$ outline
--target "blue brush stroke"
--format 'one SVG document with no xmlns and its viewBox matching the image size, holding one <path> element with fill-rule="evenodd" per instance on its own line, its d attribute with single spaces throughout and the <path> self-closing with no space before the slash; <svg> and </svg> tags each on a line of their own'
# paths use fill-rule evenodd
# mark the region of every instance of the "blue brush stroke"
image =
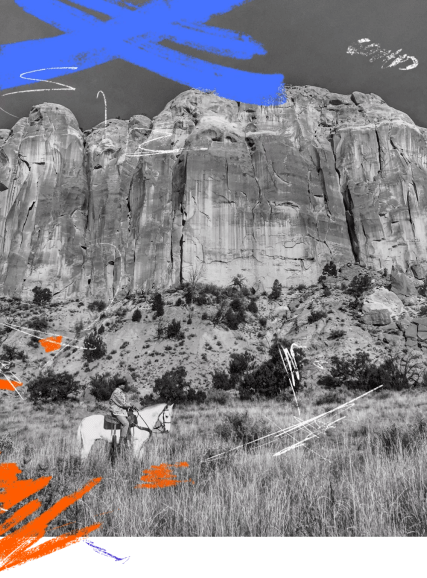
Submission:
<svg viewBox="0 0 427 578">
<path fill-rule="evenodd" d="M 127 562 L 130 558 L 130 556 L 129 556 L 125 558 L 119 558 L 108 552 L 103 548 L 100 547 L 96 545 L 92 542 L 88 540 L 85 540 L 85 543 L 90 546 L 98 553 L 105 556 L 112 558 L 116 561 L 119 561 L 123 563 Z"/>
<path fill-rule="evenodd" d="M 206 25 L 206 21 L 214 14 L 224 13 L 247 0 L 154 0 L 136 9 L 130 5 L 126 7 L 106 0 L 78 0 L 79 4 L 110 16 L 110 20 L 104 22 L 77 9 L 64 4 L 57 0 L 15 0 L 16 4 L 32 15 L 52 25 L 63 33 L 53 38 L 27 41 L 0 46 L 0 90 L 31 84 L 35 81 L 19 78 L 22 73 L 37 69 L 64 66 L 78 66 L 80 71 L 120 58 L 170 79 L 192 87 L 201 87 L 217 91 L 219 95 L 234 100 L 262 105 L 265 96 L 276 92 L 283 79 L 283 75 L 252 73 L 206 62 L 201 59 L 188 56 L 159 44 L 162 40 L 169 39 L 179 44 L 240 59 L 250 59 L 256 54 L 261 55 L 266 54 L 264 48 L 248 36 Z M 70 70 L 45 70 L 42 77 L 48 79 L 74 73 Z M 191 20 L 184 19 L 187 13 Z"/>
</svg>

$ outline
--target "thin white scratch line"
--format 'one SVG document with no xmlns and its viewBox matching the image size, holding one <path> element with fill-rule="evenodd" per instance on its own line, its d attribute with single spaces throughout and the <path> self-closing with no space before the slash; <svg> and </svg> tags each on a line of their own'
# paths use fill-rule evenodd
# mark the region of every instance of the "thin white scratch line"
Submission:
<svg viewBox="0 0 427 578">
<path fill-rule="evenodd" d="M 2 108 L 0 106 L 0 110 L 1 110 L 5 113 L 11 116 L 19 119 L 20 117 L 17 116 L 6 111 Z"/>
<path fill-rule="evenodd" d="M 58 346 L 58 342 L 50 340 L 47 338 L 40 337 L 32 333 L 22 330 L 21 326 L 17 326 L 1 322 L 0 321 L 0 325 L 4 325 L 4 326 L 12 328 L 14 330 L 19 331 L 32 337 L 36 337 L 37 339 L 42 340 L 48 343 L 52 343 Z M 87 348 L 75 346 L 76 345 L 67 344 L 63 345 L 63 343 L 59 344 L 61 348 L 70 347 L 77 349 L 82 349 L 95 350 L 95 348 Z M 64 337 L 58 334 L 57 333 L 57 337 Z M 56 337 L 49 334 L 50 337 Z M 36 333 L 42 333 L 37 331 L 36 331 Z"/>
<path fill-rule="evenodd" d="M 102 94 L 104 99 L 105 118 L 105 123 L 104 127 L 106 130 L 107 124 L 107 102 L 105 94 L 102 90 L 97 92 L 97 99 L 101 93 Z"/>
<path fill-rule="evenodd" d="M 20 74 L 20 78 L 27 80 L 31 80 L 39 82 L 44 82 L 64 87 L 65 88 L 45 89 L 37 89 L 18 91 L 11 92 L 3 94 L 2 96 L 12 95 L 21 93 L 25 93 L 45 91 L 75 91 L 76 88 L 56 81 L 27 77 L 24 75 L 36 72 L 48 70 L 57 70 L 68 69 L 77 70 L 79 67 L 52 67 L 50 68 L 46 68 L 40 69 L 24 72 Z"/>
<path fill-rule="evenodd" d="M 5 378 L 13 388 L 14 389 L 17 394 L 18 392 L 19 397 L 22 399 L 23 399 L 21 395 L 17 389 L 15 387 L 6 374 L 0 369 L 0 372 Z"/>
</svg>

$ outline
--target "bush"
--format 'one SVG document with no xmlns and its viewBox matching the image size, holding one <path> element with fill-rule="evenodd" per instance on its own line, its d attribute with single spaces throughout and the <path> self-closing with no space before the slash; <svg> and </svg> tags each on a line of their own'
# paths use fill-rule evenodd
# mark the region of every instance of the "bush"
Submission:
<svg viewBox="0 0 427 578">
<path fill-rule="evenodd" d="M 98 329 L 98 335 L 103 334 L 105 332 L 105 328 L 103 324 L 101 324 L 101 325 Z"/>
<path fill-rule="evenodd" d="M 330 374 L 320 377 L 318 383 L 327 387 L 334 388 L 345 386 L 349 389 L 368 390 L 383 384 L 384 389 L 389 389 L 399 391 L 409 389 L 418 386 L 424 386 L 424 375 L 422 371 L 422 366 L 416 355 L 412 354 L 385 359 L 379 366 L 374 365 L 366 352 L 359 352 L 355 355 L 342 358 L 334 355 L 331 359 L 332 366 Z"/>
<path fill-rule="evenodd" d="M 216 390 L 221 390 L 225 391 L 233 388 L 233 384 L 231 382 L 229 374 L 226 371 L 216 370 L 212 377 L 212 387 Z"/>
<path fill-rule="evenodd" d="M 34 287 L 32 291 L 34 294 L 33 302 L 40 305 L 45 304 L 50 302 L 53 296 L 51 290 L 47 288 L 43 289 L 41 287 L 37 286 L 35 287 Z"/>
<path fill-rule="evenodd" d="M 152 310 L 156 312 L 158 318 L 159 317 L 164 315 L 164 304 L 162 296 L 160 293 L 156 293 L 154 296 L 152 304 Z"/>
<path fill-rule="evenodd" d="M 321 319 L 327 317 L 327 313 L 323 311 L 319 310 L 317 311 L 312 311 L 309 316 L 308 319 L 308 323 L 311 323 L 309 324 L 316 322 Z"/>
<path fill-rule="evenodd" d="M 345 336 L 346 335 L 346 331 L 338 329 L 336 329 L 331 331 L 328 337 L 328 339 L 332 340 L 339 339 Z"/>
<path fill-rule="evenodd" d="M 298 284 L 296 288 L 299 291 L 305 290 L 307 288 L 305 284 L 303 283 L 299 284 Z"/>
<path fill-rule="evenodd" d="M 39 344 L 39 340 L 37 337 L 33 336 L 31 336 L 31 337 L 28 342 L 27 342 L 30 347 L 37 348 Z"/>
<path fill-rule="evenodd" d="M 183 338 L 184 334 L 181 329 L 181 322 L 174 319 L 173 319 L 171 323 L 167 326 L 166 331 L 166 335 L 168 339 L 175 339 L 179 340 Z"/>
<path fill-rule="evenodd" d="M 133 312 L 132 317 L 132 321 L 134 322 L 138 322 L 140 321 L 142 317 L 142 313 L 141 313 L 140 309 L 137 309 Z"/>
<path fill-rule="evenodd" d="M 6 360 L 7 361 L 12 361 L 16 359 L 21 359 L 19 360 L 25 361 L 27 360 L 27 356 L 23 350 L 19 350 L 16 346 L 12 346 L 5 344 L 3 346 L 3 350 L 2 359 Z"/>
<path fill-rule="evenodd" d="M 329 287 L 326 286 L 324 289 L 323 294 L 324 297 L 329 297 L 332 293 Z"/>
<path fill-rule="evenodd" d="M 251 299 L 248 305 L 247 310 L 252 313 L 256 315 L 258 312 L 258 307 L 255 300 L 253 299 Z"/>
<path fill-rule="evenodd" d="M 40 374 L 31 380 L 27 385 L 30 400 L 34 403 L 42 401 L 51 402 L 62 402 L 68 399 L 72 395 L 76 395 L 81 389 L 80 383 L 75 380 L 73 375 L 65 371 L 60 373 L 56 373 L 50 368 L 46 373 Z"/>
<path fill-rule="evenodd" d="M 279 339 L 275 338 L 269 350 L 269 359 L 254 369 L 245 373 L 238 386 L 240 399 L 250 399 L 258 395 L 267 398 L 273 398 L 286 392 L 292 394 L 288 380 L 279 351 L 279 344 L 286 348 L 290 347 L 292 342 L 285 339 Z M 305 363 L 306 359 L 304 351 L 298 348 L 294 352 L 297 365 L 300 372 Z M 295 391 L 299 391 L 302 387 L 302 383 L 296 380 L 295 387 Z"/>
<path fill-rule="evenodd" d="M 183 302 L 181 298 L 180 297 L 176 300 L 175 305 L 176 306 L 181 306 Z"/>
<path fill-rule="evenodd" d="M 427 305 L 422 305 L 424 306 L 421 306 L 419 314 L 421 316 L 426 316 L 427 314 Z"/>
<path fill-rule="evenodd" d="M 97 374 L 91 377 L 90 381 L 89 388 L 90 393 L 94 396 L 97 401 L 105 401 L 109 400 L 114 390 L 116 389 L 118 381 L 120 381 L 120 377 L 117 373 L 112 377 L 109 372 L 102 374 Z M 133 389 L 126 383 L 124 390 L 126 392 L 130 391 Z"/>
<path fill-rule="evenodd" d="M 104 300 L 95 300 L 87 306 L 90 311 L 96 311 L 100 312 L 104 310 L 107 306 Z"/>
<path fill-rule="evenodd" d="M 267 323 L 267 319 L 264 317 L 263 317 L 259 319 L 259 324 L 260 322 L 261 327 L 266 327 Z"/>
<path fill-rule="evenodd" d="M 276 300 L 281 296 L 282 290 L 282 286 L 277 279 L 276 279 L 273 284 L 272 291 L 268 298 L 271 300 Z"/>
<path fill-rule="evenodd" d="M 361 297 L 363 293 L 367 290 L 371 288 L 372 284 L 372 280 L 368 273 L 364 274 L 360 274 L 354 277 L 350 283 L 348 287 L 347 292 L 357 298 Z"/>
<path fill-rule="evenodd" d="M 156 379 L 151 400 L 157 402 L 175 403 L 198 402 L 203 402 L 206 398 L 206 394 L 202 391 L 195 391 L 185 379 L 187 374 L 186 369 L 182 366 L 168 371 L 162 376 Z"/>
<path fill-rule="evenodd" d="M 224 415 L 221 423 L 217 424 L 215 428 L 215 433 L 225 440 L 244 444 L 255 440 L 271 432 L 271 427 L 268 422 L 264 417 L 256 417 L 249 416 L 248 410 L 244 412 L 232 412 Z"/>
<path fill-rule="evenodd" d="M 82 321 L 81 320 L 77 322 L 76 322 L 74 326 L 75 333 L 78 338 L 80 334 L 84 327 L 84 325 Z"/>
<path fill-rule="evenodd" d="M 106 345 L 101 336 L 97 335 L 94 330 L 93 332 L 86 336 L 84 340 L 84 344 L 83 357 L 88 363 L 101 358 L 105 355 L 106 351 Z"/>
<path fill-rule="evenodd" d="M 245 323 L 245 315 L 243 310 L 234 311 L 230 306 L 226 312 L 224 319 L 225 324 L 232 330 L 237 330 L 240 324 Z"/>
<path fill-rule="evenodd" d="M 208 314 L 205 312 L 204 312 L 201 317 L 202 320 L 207 320 L 208 318 Z"/>
<path fill-rule="evenodd" d="M 422 284 L 419 288 L 418 286 L 418 292 L 421 296 L 426 297 L 427 297 L 427 278 L 425 280 L 424 278 L 423 286 Z"/>
<path fill-rule="evenodd" d="M 38 331 L 43 331 L 47 329 L 48 327 L 48 321 L 46 316 L 38 316 L 40 317 L 35 317 L 28 321 L 28 327 L 34 329 Z"/>
<path fill-rule="evenodd" d="M 337 275 L 337 268 L 334 262 L 332 261 L 329 262 L 329 263 L 324 266 L 322 273 L 325 276 L 332 276 L 336 277 Z"/>
<path fill-rule="evenodd" d="M 230 394 L 220 389 L 215 389 L 208 391 L 208 392 L 206 396 L 206 401 L 209 403 L 215 403 L 219 405 L 227 405 L 231 400 Z"/>
</svg>

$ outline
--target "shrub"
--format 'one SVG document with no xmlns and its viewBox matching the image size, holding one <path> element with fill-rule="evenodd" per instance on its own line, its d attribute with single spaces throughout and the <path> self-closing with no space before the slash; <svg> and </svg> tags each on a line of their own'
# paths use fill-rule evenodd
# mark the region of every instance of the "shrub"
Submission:
<svg viewBox="0 0 427 578">
<path fill-rule="evenodd" d="M 48 327 L 48 321 L 46 316 L 39 316 L 33 318 L 29 321 L 28 322 L 28 327 L 34 329 L 38 331 L 42 331 L 47 329 Z"/>
<path fill-rule="evenodd" d="M 208 301 L 207 298 L 206 294 L 203 293 L 198 295 L 195 298 L 195 303 L 200 306 L 207 304 Z"/>
<path fill-rule="evenodd" d="M 325 276 L 332 276 L 336 277 L 337 275 L 337 268 L 334 262 L 332 261 L 331 261 L 325 265 L 323 269 L 322 274 Z"/>
<path fill-rule="evenodd" d="M 296 289 L 300 291 L 305 290 L 307 288 L 305 284 L 304 283 L 300 283 L 302 284 L 297 285 Z"/>
<path fill-rule="evenodd" d="M 362 294 L 372 286 L 372 280 L 368 273 L 364 274 L 360 274 L 354 277 L 350 283 L 348 287 L 347 292 L 357 298 L 362 296 Z"/>
<path fill-rule="evenodd" d="M 424 278 L 423 286 L 422 284 L 419 288 L 418 286 L 418 292 L 421 296 L 426 297 L 427 297 L 427 278 L 425 280 Z"/>
<path fill-rule="evenodd" d="M 125 341 L 121 344 L 120 349 L 122 349 L 126 348 L 129 344 L 129 342 L 127 341 Z"/>
<path fill-rule="evenodd" d="M 13 448 L 14 447 L 13 443 L 13 439 L 9 432 L 5 434 L 0 435 L 0 451 L 2 455 L 9 453 Z"/>
<path fill-rule="evenodd" d="M 7 361 L 12 361 L 16 359 L 21 359 L 19 360 L 25 361 L 27 360 L 27 356 L 23 350 L 19 350 L 16 346 L 12 346 L 5 344 L 3 346 L 3 350 L 2 359 L 6 360 Z"/>
<path fill-rule="evenodd" d="M 259 324 L 260 322 L 261 327 L 266 327 L 267 323 L 267 319 L 264 317 L 263 317 L 259 319 Z"/>
<path fill-rule="evenodd" d="M 86 336 L 84 340 L 84 344 L 83 357 L 88 363 L 101 358 L 105 355 L 106 351 L 106 345 L 101 336 L 97 335 L 94 330 L 93 332 Z"/>
<path fill-rule="evenodd" d="M 245 315 L 243 310 L 234 311 L 230 306 L 225 313 L 224 322 L 230 329 L 234 330 L 238 329 L 238 328 L 241 323 L 245 323 Z"/>
<path fill-rule="evenodd" d="M 155 384 L 153 390 L 152 400 L 158 402 L 174 403 L 201 402 L 206 399 L 206 394 L 201 391 L 195 391 L 185 379 L 187 374 L 186 370 L 182 365 L 180 367 L 170 370 L 155 380 Z"/>
<path fill-rule="evenodd" d="M 162 296 L 160 293 L 156 293 L 154 296 L 152 304 L 152 310 L 156 312 L 157 316 L 159 317 L 164 315 L 164 304 Z"/>
<path fill-rule="evenodd" d="M 176 300 L 175 305 L 176 306 L 181 306 L 183 302 L 181 298 L 180 297 Z"/>
<path fill-rule="evenodd" d="M 290 387 L 279 351 L 279 344 L 286 348 L 290 347 L 292 342 L 285 339 L 279 339 L 275 338 L 269 350 L 269 359 L 254 369 L 245 373 L 238 386 L 240 399 L 250 399 L 257 395 L 268 398 L 276 397 L 286 391 L 292 393 Z M 300 372 L 305 363 L 306 359 L 304 351 L 298 348 L 294 352 L 297 365 Z M 302 385 L 301 381 L 296 380 L 295 389 L 297 391 L 301 390 Z"/>
<path fill-rule="evenodd" d="M 249 416 L 248 410 L 244 412 L 232 412 L 224 415 L 222 420 L 215 428 L 215 432 L 222 438 L 237 443 L 242 443 L 244 444 L 255 440 L 271 432 L 271 427 L 268 422 L 264 417 L 256 417 Z"/>
<path fill-rule="evenodd" d="M 239 289 L 243 289 L 244 285 L 245 277 L 241 274 L 237 274 L 232 280 L 231 285 Z"/>
<path fill-rule="evenodd" d="M 427 314 L 427 305 L 422 305 L 424 306 L 421 306 L 419 314 L 421 316 L 426 316 Z"/>
<path fill-rule="evenodd" d="M 101 325 L 98 329 L 98 335 L 103 334 L 105 332 L 105 328 L 103 324 L 101 324 Z"/>
<path fill-rule="evenodd" d="M 231 382 L 230 377 L 226 371 L 216 370 L 212 377 L 212 387 L 216 390 L 229 390 L 233 388 L 233 384 Z"/>
<path fill-rule="evenodd" d="M 255 300 L 253 299 L 251 299 L 248 305 L 247 310 L 252 313 L 255 314 L 259 313 L 258 312 L 258 307 Z"/>
<path fill-rule="evenodd" d="M 77 322 L 76 322 L 74 326 L 75 333 L 78 338 L 80 334 L 84 327 L 84 325 L 82 321 L 81 320 Z"/>
<path fill-rule="evenodd" d="M 345 336 L 346 335 L 346 331 L 338 329 L 336 329 L 331 331 L 328 337 L 328 339 L 332 340 L 339 339 Z"/>
<path fill-rule="evenodd" d="M 323 294 L 324 297 L 329 297 L 332 293 L 329 287 L 326 286 L 324 289 Z"/>
<path fill-rule="evenodd" d="M 219 405 L 227 405 L 231 400 L 230 394 L 223 390 L 219 389 L 208 390 L 206 397 L 206 401 L 209 403 L 215 403 Z"/>
<path fill-rule="evenodd" d="M 204 312 L 201 317 L 202 320 L 207 320 L 208 318 L 208 314 L 205 312 Z"/>
<path fill-rule="evenodd" d="M 132 321 L 134 322 L 138 322 L 140 321 L 142 317 L 142 313 L 141 313 L 140 309 L 137 309 L 133 312 L 132 317 Z"/>
<path fill-rule="evenodd" d="M 316 322 L 321 319 L 327 317 L 327 313 L 323 311 L 319 310 L 317 311 L 312 311 L 309 316 L 308 319 L 308 323 L 311 323 L 309 324 Z"/>
<path fill-rule="evenodd" d="M 282 290 L 282 286 L 277 279 L 276 279 L 273 284 L 272 291 L 269 296 L 269 299 L 272 300 L 276 300 L 281 296 Z"/>
<path fill-rule="evenodd" d="M 96 311 L 100 312 L 104 310 L 107 306 L 104 300 L 95 300 L 88 305 L 88 309 L 91 311 Z"/>
<path fill-rule="evenodd" d="M 369 390 L 381 384 L 387 389 L 399 391 L 423 385 L 424 375 L 422 371 L 422 365 L 416 355 L 412 354 L 385 359 L 379 366 L 374 365 L 366 352 L 359 352 L 354 356 L 348 356 L 342 359 L 335 355 L 331 359 L 332 367 L 329 375 L 323 376 L 319 379 L 318 384 L 333 388 L 344 386 L 350 389 Z"/>
<path fill-rule="evenodd" d="M 73 375 L 65 371 L 57 374 L 50 367 L 47 372 L 40 374 L 32 379 L 27 385 L 30 400 L 34 403 L 42 401 L 51 402 L 62 402 L 68 399 L 72 395 L 76 395 L 81 389 L 80 383 L 75 380 Z"/>
<path fill-rule="evenodd" d="M 39 344 L 39 340 L 37 337 L 33 336 L 31 336 L 31 337 L 28 342 L 27 342 L 30 347 L 37 348 Z"/>
<path fill-rule="evenodd" d="M 89 391 L 94 396 L 97 401 L 105 401 L 109 400 L 114 390 L 115 390 L 120 379 L 120 375 L 118 374 L 111 376 L 109 372 L 102 374 L 98 373 L 90 378 Z M 127 383 L 123 391 L 128 392 L 133 389 Z"/>
<path fill-rule="evenodd" d="M 47 288 L 43 289 L 41 287 L 37 286 L 35 287 L 34 287 L 32 291 L 34 294 L 33 302 L 40 305 L 45 304 L 50 302 L 53 296 L 51 290 Z"/>
<path fill-rule="evenodd" d="M 183 338 L 184 334 L 181 329 L 181 322 L 174 319 L 173 319 L 171 323 L 167 326 L 166 331 L 166 335 L 168 339 L 175 339 L 179 340 Z"/>
</svg>

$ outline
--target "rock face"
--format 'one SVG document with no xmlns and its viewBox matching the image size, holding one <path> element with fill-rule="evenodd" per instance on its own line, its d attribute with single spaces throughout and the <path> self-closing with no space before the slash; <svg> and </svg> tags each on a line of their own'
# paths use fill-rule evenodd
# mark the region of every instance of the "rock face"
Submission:
<svg viewBox="0 0 427 578">
<path fill-rule="evenodd" d="M 378 96 L 356 93 L 345 97 L 317 87 L 289 88 L 287 104 L 276 107 L 251 106 L 193 90 L 178 95 L 154 120 L 138 115 L 128 121 L 110 120 L 83 134 L 70 110 L 55 104 L 38 105 L 10 131 L 0 129 L 0 292 L 32 298 L 31 289 L 37 284 L 50 288 L 59 299 L 80 296 L 111 298 L 121 291 L 171 287 L 203 267 L 203 280 L 225 285 L 240 272 L 249 284 L 260 284 L 269 290 L 276 277 L 285 286 L 314 283 L 328 260 L 342 265 L 353 262 L 391 270 L 393 265 L 418 278 L 426 265 L 427 161 L 427 131 L 414 125 L 408 116 L 387 106 Z"/>
</svg>

